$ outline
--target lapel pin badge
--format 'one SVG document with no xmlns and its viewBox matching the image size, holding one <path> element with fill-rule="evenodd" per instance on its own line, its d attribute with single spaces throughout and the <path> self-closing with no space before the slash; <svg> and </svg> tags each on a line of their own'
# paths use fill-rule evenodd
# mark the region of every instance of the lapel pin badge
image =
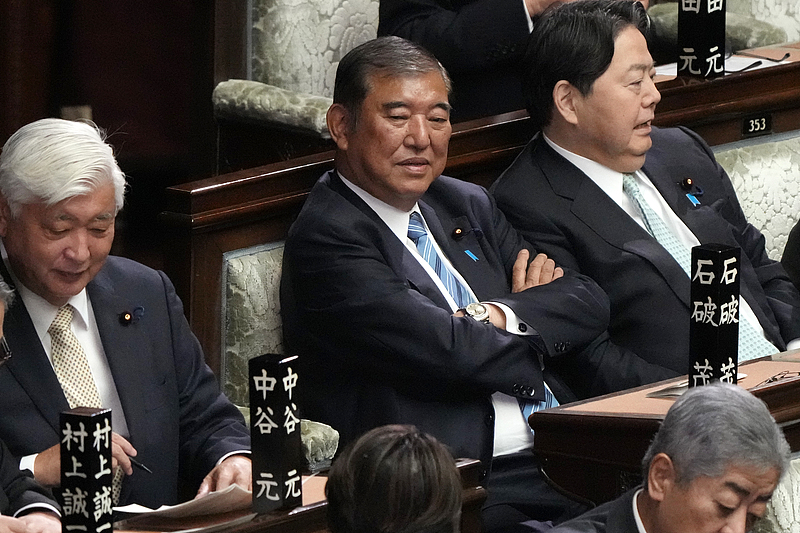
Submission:
<svg viewBox="0 0 800 533">
<path fill-rule="evenodd" d="M 686 196 L 695 208 L 701 204 L 698 197 L 703 195 L 703 190 L 698 186 L 696 186 L 693 179 L 689 177 L 682 180 L 679 184 L 684 191 L 686 191 Z"/>
<path fill-rule="evenodd" d="M 119 316 L 119 320 L 122 325 L 126 326 L 136 322 L 143 316 L 144 312 L 144 308 L 138 305 L 132 312 L 128 311 L 122 312 Z"/>
<path fill-rule="evenodd" d="M 479 259 L 474 253 L 469 250 L 465 250 L 465 254 L 470 257 L 473 261 L 479 261 Z"/>
</svg>

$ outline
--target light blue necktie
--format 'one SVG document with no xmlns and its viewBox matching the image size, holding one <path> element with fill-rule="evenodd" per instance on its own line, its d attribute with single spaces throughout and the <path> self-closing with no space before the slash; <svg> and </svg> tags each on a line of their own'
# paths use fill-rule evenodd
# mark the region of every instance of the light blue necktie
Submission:
<svg viewBox="0 0 800 533">
<path fill-rule="evenodd" d="M 441 280 L 443 284 L 455 301 L 458 307 L 462 308 L 474 301 L 469 292 L 446 267 L 436 251 L 431 240 L 428 235 L 423 219 L 417 211 L 410 214 L 408 236 L 415 244 L 422 258 L 429 263 Z M 545 383 L 545 401 L 529 401 L 522 399 L 518 399 L 519 404 L 526 422 L 531 413 L 547 408 L 559 405 L 557 401 L 547 385 Z"/>
<path fill-rule="evenodd" d="M 687 276 L 691 277 L 691 252 L 669 229 L 664 222 L 647 203 L 642 195 L 633 175 L 629 174 L 623 174 L 623 190 L 631 199 L 641 214 L 649 233 L 667 250 L 683 269 Z M 742 362 L 759 357 L 770 355 L 778 352 L 777 348 L 755 329 L 748 320 L 739 318 L 739 327 L 738 361 Z"/>
</svg>

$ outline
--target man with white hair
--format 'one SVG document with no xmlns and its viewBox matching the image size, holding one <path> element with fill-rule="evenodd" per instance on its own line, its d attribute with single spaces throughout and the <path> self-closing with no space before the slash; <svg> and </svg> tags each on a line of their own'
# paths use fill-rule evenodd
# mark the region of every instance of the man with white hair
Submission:
<svg viewBox="0 0 800 533">
<path fill-rule="evenodd" d="M 132 261 L 108 255 L 112 246 L 115 218 L 123 203 L 125 179 L 101 131 L 93 124 L 46 118 L 20 128 L 6 143 L 0 156 L 0 235 L 3 260 L 0 267 L 17 292 L 19 299 L 9 310 L 5 336 L 12 351 L 25 355 L 11 359 L 0 372 L 0 438 L 45 487 L 60 484 L 59 413 L 78 406 L 111 408 L 114 432 L 112 449 L 113 461 L 126 475 L 116 474 L 115 497 L 121 504 L 134 502 L 153 507 L 179 502 L 179 485 L 197 492 L 198 496 L 236 483 L 251 488 L 250 436 L 237 409 L 219 391 L 218 385 L 187 322 L 173 285 L 164 274 Z M 130 455 L 135 457 L 153 472 L 133 471 Z"/>
</svg>

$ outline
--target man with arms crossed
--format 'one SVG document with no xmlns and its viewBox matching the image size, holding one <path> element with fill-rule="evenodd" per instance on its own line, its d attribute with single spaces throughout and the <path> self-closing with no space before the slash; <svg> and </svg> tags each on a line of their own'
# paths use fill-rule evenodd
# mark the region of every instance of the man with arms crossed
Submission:
<svg viewBox="0 0 800 533">
<path fill-rule="evenodd" d="M 489 497 L 483 514 L 486 530 L 498 529 L 531 519 L 542 521 L 564 519 L 576 510 L 544 483 L 536 468 L 526 416 L 533 407 L 573 397 L 548 367 L 551 358 L 569 357 L 591 345 L 607 325 L 606 297 L 584 276 L 565 274 L 543 255 L 536 256 L 495 207 L 485 188 L 440 175 L 445 166 L 450 132 L 447 72 L 428 51 L 399 37 L 382 37 L 355 48 L 339 64 L 328 126 L 337 147 L 335 170 L 324 175 L 315 185 L 287 237 L 280 294 L 287 352 L 299 355 L 305 381 L 303 401 L 306 416 L 330 424 L 340 432 L 344 445 L 373 427 L 391 423 L 412 424 L 451 447 L 455 456 L 479 458 L 488 472 Z"/>
</svg>

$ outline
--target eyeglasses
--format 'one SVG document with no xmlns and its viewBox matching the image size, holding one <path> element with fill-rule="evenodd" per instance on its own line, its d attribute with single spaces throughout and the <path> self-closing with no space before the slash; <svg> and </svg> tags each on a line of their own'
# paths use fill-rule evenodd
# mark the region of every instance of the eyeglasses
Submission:
<svg viewBox="0 0 800 533">
<path fill-rule="evenodd" d="M 768 378 L 755 386 L 758 387 L 768 384 L 777 382 L 786 379 L 800 377 L 800 371 L 791 371 L 785 370 Z"/>
<path fill-rule="evenodd" d="M 4 336 L 0 338 L 0 368 L 12 357 L 12 352 Z"/>
</svg>

